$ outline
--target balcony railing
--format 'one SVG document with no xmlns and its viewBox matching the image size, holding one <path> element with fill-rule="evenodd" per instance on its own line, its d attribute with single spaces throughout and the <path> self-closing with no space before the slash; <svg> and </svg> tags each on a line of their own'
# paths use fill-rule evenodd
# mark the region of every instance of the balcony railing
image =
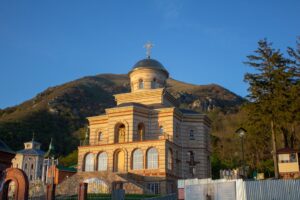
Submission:
<svg viewBox="0 0 300 200">
<path fill-rule="evenodd" d="M 89 141 L 83 140 L 80 141 L 80 146 L 83 146 L 96 145 L 109 144 L 109 139 L 107 136 L 106 138 L 103 138 L 100 140 L 97 138 L 87 140 Z"/>
<path fill-rule="evenodd" d="M 115 142 L 109 142 L 109 138 L 107 137 L 105 138 L 103 138 L 100 140 L 97 138 L 85 140 L 80 140 L 80 146 L 85 146 L 96 145 L 111 144 Z M 160 140 L 168 140 L 172 142 L 174 141 L 173 138 L 173 136 L 166 133 L 159 135 L 157 139 Z M 130 142 L 139 142 L 143 141 L 156 140 L 151 138 L 152 139 L 136 140 Z"/>
</svg>

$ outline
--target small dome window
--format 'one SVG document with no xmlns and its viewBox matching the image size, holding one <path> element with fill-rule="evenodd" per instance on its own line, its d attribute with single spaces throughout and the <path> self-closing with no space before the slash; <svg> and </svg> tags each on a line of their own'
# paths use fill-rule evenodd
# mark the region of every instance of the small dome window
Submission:
<svg viewBox="0 0 300 200">
<path fill-rule="evenodd" d="M 139 86 L 138 84 L 139 89 L 143 89 L 144 87 L 144 83 L 142 79 L 139 80 Z"/>
<path fill-rule="evenodd" d="M 154 89 L 158 87 L 157 81 L 156 78 L 154 78 L 151 83 L 151 88 Z"/>
<path fill-rule="evenodd" d="M 162 126 L 159 127 L 160 134 L 164 134 L 164 127 Z"/>
</svg>

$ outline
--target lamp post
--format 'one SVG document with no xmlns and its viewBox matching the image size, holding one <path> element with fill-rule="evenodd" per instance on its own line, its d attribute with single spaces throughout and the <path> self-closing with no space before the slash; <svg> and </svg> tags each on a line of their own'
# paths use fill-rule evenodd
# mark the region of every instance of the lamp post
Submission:
<svg viewBox="0 0 300 200">
<path fill-rule="evenodd" d="M 247 131 L 243 128 L 242 127 L 238 129 L 237 128 L 236 133 L 240 136 L 241 140 L 242 154 L 242 170 L 244 178 L 246 177 L 245 172 L 245 165 L 244 150 L 244 137 Z"/>
</svg>

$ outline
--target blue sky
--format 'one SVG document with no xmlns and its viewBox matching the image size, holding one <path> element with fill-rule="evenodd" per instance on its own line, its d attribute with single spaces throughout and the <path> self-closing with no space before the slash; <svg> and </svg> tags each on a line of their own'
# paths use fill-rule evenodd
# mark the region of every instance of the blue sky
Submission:
<svg viewBox="0 0 300 200">
<path fill-rule="evenodd" d="M 35 0 L 18 1 L 10 0 L 0 0 L 0 108 L 16 105 L 34 96 L 48 87 L 64 83 L 84 76 L 105 73 L 127 73 L 136 62 L 145 57 L 145 50 L 142 46 L 148 41 L 152 41 L 155 45 L 152 52 L 152 57 L 160 61 L 168 70 L 172 78 L 194 84 L 205 84 L 216 83 L 242 96 L 247 96 L 247 84 L 243 82 L 243 74 L 252 70 L 241 62 L 257 48 L 257 41 L 266 37 L 274 43 L 274 47 L 284 49 L 288 46 L 295 46 L 296 37 L 300 35 L 300 0 L 236 0 L 220 1 L 210 0 L 143 0 L 96 1 L 56 0 L 43 1 Z"/>
</svg>

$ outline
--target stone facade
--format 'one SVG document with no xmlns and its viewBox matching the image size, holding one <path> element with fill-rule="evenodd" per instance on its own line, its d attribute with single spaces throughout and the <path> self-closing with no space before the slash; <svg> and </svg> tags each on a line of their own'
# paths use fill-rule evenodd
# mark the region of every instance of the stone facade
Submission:
<svg viewBox="0 0 300 200">
<path fill-rule="evenodd" d="M 165 83 L 169 75 L 166 69 L 157 61 L 149 58 L 139 61 L 129 73 L 132 92 L 128 93 L 115 95 L 117 107 L 105 109 L 105 114 L 88 118 L 90 134 L 89 135 L 89 145 L 81 146 L 78 149 L 78 171 L 83 173 L 94 171 L 106 171 L 110 173 L 123 174 L 130 174 L 130 179 L 135 181 L 155 193 L 162 193 L 162 194 L 175 192 L 177 179 L 192 178 L 207 178 L 211 176 L 210 155 L 210 121 L 206 115 L 187 110 L 179 109 L 175 98 L 165 90 Z"/>
</svg>

